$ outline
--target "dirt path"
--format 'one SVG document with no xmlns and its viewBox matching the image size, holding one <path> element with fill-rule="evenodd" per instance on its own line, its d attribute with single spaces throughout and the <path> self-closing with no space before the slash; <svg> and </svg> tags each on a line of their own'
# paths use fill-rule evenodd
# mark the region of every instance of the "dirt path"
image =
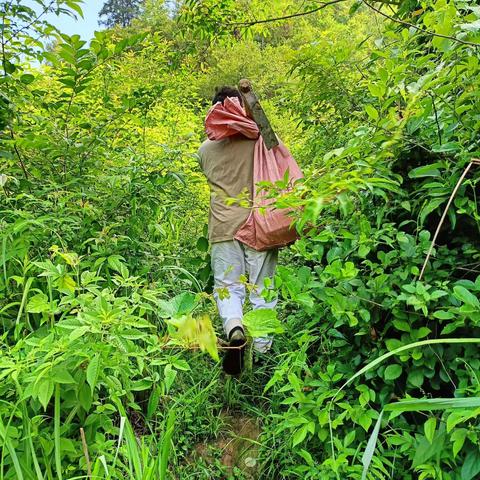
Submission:
<svg viewBox="0 0 480 480">
<path fill-rule="evenodd" d="M 246 479 L 257 479 L 259 446 L 258 443 L 261 430 L 257 420 L 244 414 L 226 413 L 221 414 L 225 424 L 225 430 L 221 432 L 218 439 L 213 441 L 200 443 L 195 446 L 192 460 L 199 457 L 208 463 L 213 461 L 214 452 L 221 451 L 221 463 L 226 467 L 230 474 L 233 474 L 235 468 L 240 469 Z"/>
</svg>

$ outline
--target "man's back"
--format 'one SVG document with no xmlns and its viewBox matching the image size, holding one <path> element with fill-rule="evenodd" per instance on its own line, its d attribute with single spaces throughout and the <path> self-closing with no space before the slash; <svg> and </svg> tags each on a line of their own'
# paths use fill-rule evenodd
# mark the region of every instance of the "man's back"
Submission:
<svg viewBox="0 0 480 480">
<path fill-rule="evenodd" d="M 253 182 L 253 159 L 255 140 L 249 139 L 241 135 L 236 135 L 217 141 L 206 140 L 199 149 L 200 164 L 209 184 L 211 191 L 209 227 L 209 238 L 211 243 L 232 240 L 236 232 L 245 221 L 250 213 L 250 209 L 237 204 L 231 205 L 226 205 L 226 199 L 245 194 L 250 202 L 252 198 Z"/>
</svg>

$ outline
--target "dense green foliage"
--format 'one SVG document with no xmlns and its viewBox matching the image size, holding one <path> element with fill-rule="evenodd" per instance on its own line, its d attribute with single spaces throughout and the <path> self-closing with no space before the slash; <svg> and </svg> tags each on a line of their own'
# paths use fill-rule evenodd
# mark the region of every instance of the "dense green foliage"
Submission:
<svg viewBox="0 0 480 480">
<path fill-rule="evenodd" d="M 21 0 L 0 1 L 1 30 L 0 125 L 0 479 L 100 478 L 197 478 L 414 479 L 473 480 L 480 475 L 479 377 L 480 309 L 480 154 L 480 7 L 463 0 L 403 1 L 397 6 L 376 2 L 318 2 L 185 0 L 172 12 L 161 2 L 149 1 L 129 27 L 97 32 L 90 43 L 57 31 Z M 215 85 L 236 83 L 242 77 L 250 77 L 276 130 L 302 165 L 306 181 L 278 206 L 302 206 L 295 222 L 303 237 L 283 254 L 275 281 L 284 333 L 277 335 L 272 353 L 240 379 L 226 379 L 221 372 L 212 325 L 221 332 L 211 295 L 212 284 L 205 228 L 209 195 L 194 154 L 204 136 L 202 121 Z M 247 415 L 262 426 L 254 458 L 230 468 L 215 443 L 224 434 L 228 416 L 242 420 Z M 40 1 L 45 10 L 79 12 L 78 0 Z M 210 453 L 202 456 L 200 445 L 210 445 Z"/>
<path fill-rule="evenodd" d="M 99 14 L 101 24 L 107 27 L 112 27 L 117 26 L 126 27 L 130 25 L 133 20 L 139 15 L 142 2 L 141 0 L 107 0 L 100 11 Z"/>
</svg>

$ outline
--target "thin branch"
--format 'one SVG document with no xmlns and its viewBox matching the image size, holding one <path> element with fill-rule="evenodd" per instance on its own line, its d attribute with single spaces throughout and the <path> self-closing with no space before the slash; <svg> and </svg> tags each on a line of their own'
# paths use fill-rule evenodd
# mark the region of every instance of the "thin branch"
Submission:
<svg viewBox="0 0 480 480">
<path fill-rule="evenodd" d="M 55 2 L 55 0 L 51 0 L 49 4 L 46 7 L 45 5 L 43 11 L 34 18 L 31 22 L 17 30 L 13 31 L 12 32 L 11 36 L 6 40 L 5 44 L 9 43 L 16 37 L 20 34 L 26 31 L 33 25 L 37 22 L 38 22 L 40 18 L 50 11 L 51 8 Z"/>
<path fill-rule="evenodd" d="M 463 182 L 464 179 L 467 174 L 472 166 L 473 165 L 480 165 L 480 159 L 472 159 L 465 169 L 458 181 L 448 201 L 438 225 L 423 265 L 419 276 L 419 280 L 423 279 L 422 278 L 433 249 L 435 245 L 436 240 L 445 219 L 450 206 L 454 199 L 458 190 Z"/>
<path fill-rule="evenodd" d="M 476 269 L 470 269 L 463 267 L 455 267 L 455 270 L 459 270 L 464 271 L 471 273 L 480 273 L 480 270 Z"/>
<path fill-rule="evenodd" d="M 241 26 L 246 27 L 252 26 L 258 24 L 272 23 L 273 22 L 287 20 L 293 18 L 309 15 L 317 12 L 329 6 L 346 1 L 347 0 L 333 0 L 329 2 L 322 2 L 320 6 L 314 9 L 304 12 L 297 13 L 284 16 L 281 17 L 269 18 L 261 20 L 245 22 L 232 22 L 224 24 L 226 26 L 233 26 L 237 27 Z"/>
<path fill-rule="evenodd" d="M 25 164 L 18 148 L 15 142 L 15 135 L 12 127 L 10 125 L 9 128 L 10 136 L 13 142 L 13 148 L 17 157 L 19 161 L 19 163 L 26 179 L 28 180 L 28 173 Z"/>
<path fill-rule="evenodd" d="M 445 35 L 426 30 L 416 25 L 397 18 L 391 16 L 383 12 L 369 3 L 365 0 L 361 0 L 365 5 L 377 13 L 390 20 L 400 24 L 414 29 L 430 36 L 433 36 L 450 40 L 466 45 L 471 46 L 478 48 L 480 47 L 479 43 L 462 40 L 448 35 Z"/>
</svg>

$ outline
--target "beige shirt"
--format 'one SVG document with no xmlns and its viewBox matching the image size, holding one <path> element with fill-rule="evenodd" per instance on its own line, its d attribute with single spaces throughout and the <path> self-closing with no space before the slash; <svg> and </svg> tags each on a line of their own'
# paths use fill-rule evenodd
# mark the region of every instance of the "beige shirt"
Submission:
<svg viewBox="0 0 480 480">
<path fill-rule="evenodd" d="M 243 204 L 246 200 L 250 203 L 252 198 L 253 182 L 253 160 L 255 141 L 241 135 L 237 135 L 218 141 L 206 140 L 201 146 L 198 152 L 201 167 L 207 179 L 210 189 L 209 237 L 210 243 L 232 240 L 236 232 L 246 220 L 250 212 L 250 208 L 239 204 L 227 205 L 225 199 L 241 196 Z"/>
</svg>

